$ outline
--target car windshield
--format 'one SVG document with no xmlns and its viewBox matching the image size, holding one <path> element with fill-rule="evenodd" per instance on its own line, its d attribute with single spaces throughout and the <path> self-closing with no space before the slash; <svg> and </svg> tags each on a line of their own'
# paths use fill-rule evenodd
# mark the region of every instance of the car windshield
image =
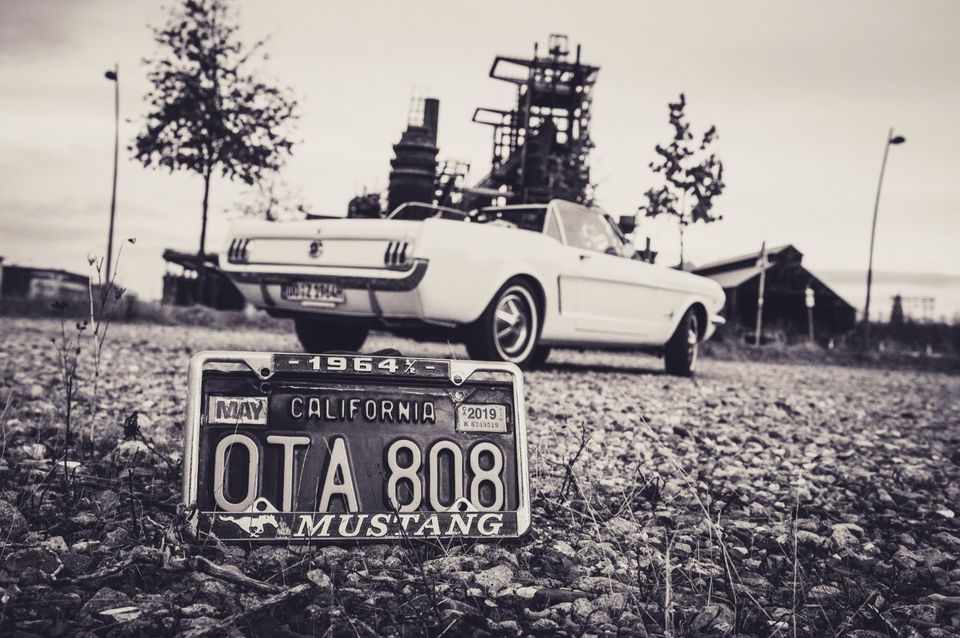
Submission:
<svg viewBox="0 0 960 638">
<path fill-rule="evenodd" d="M 405 203 L 398 207 L 387 218 L 395 220 L 422 221 L 427 219 L 436 218 L 453 220 L 457 221 L 467 219 L 467 213 L 438 206 L 416 203 Z"/>
<path fill-rule="evenodd" d="M 531 206 L 529 207 L 480 209 L 474 213 L 473 220 L 479 223 L 499 223 L 538 233 L 543 231 L 545 218 L 547 210 L 547 206 Z"/>
<path fill-rule="evenodd" d="M 623 237 L 612 223 L 607 216 L 598 213 L 597 211 L 575 206 L 561 206 L 559 210 L 560 218 L 568 245 L 580 249 L 620 256 L 628 256 L 628 248 Z"/>
</svg>

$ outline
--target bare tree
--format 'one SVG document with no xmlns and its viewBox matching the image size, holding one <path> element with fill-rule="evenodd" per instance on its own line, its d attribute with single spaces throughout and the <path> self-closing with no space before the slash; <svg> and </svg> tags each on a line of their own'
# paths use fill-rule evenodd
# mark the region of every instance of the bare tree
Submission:
<svg viewBox="0 0 960 638">
<path fill-rule="evenodd" d="M 154 37 L 161 50 L 159 56 L 145 61 L 151 68 L 148 77 L 152 86 L 146 97 L 149 107 L 143 128 L 131 148 L 136 158 L 146 166 L 195 172 L 203 178 L 202 223 L 197 261 L 198 277 L 198 300 L 203 300 L 204 260 L 210 186 L 214 174 L 253 185 L 264 173 L 277 170 L 294 146 L 288 128 L 296 117 L 296 103 L 285 90 L 261 80 L 250 68 L 252 59 L 263 47 L 264 39 L 247 48 L 238 39 L 236 17 L 227 0 L 183 0 L 172 8 L 166 25 L 154 30 Z"/>
<path fill-rule="evenodd" d="M 677 217 L 680 243 L 680 268 L 684 268 L 684 232 L 687 225 L 700 221 L 709 223 L 723 218 L 711 214 L 715 197 L 721 195 L 725 187 L 723 180 L 723 165 L 713 151 L 713 145 L 717 137 L 716 129 L 713 125 L 704 133 L 699 143 L 695 143 L 684 113 L 685 97 L 681 92 L 678 102 L 668 104 L 670 113 L 669 120 L 674 130 L 674 137 L 667 146 L 658 145 L 654 148 L 660 159 L 649 164 L 653 172 L 664 175 L 665 183 L 659 188 L 651 188 L 644 194 L 648 202 L 639 208 L 649 217 L 667 214 Z"/>
</svg>

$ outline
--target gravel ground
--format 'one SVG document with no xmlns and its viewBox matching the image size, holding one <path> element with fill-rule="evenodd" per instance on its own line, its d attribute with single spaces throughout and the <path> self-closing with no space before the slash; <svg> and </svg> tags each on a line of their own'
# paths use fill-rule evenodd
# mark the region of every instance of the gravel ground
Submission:
<svg viewBox="0 0 960 638">
<path fill-rule="evenodd" d="M 57 360 L 58 322 L 1 319 L 0 324 L 0 422 L 0 635 L 63 635 L 92 631 L 99 635 L 258 632 L 315 635 L 522 634 L 960 636 L 960 376 L 816 366 L 704 361 L 696 381 L 667 377 L 658 359 L 621 353 L 560 351 L 526 379 L 534 529 L 523 540 L 498 544 L 434 543 L 329 547 L 304 553 L 277 546 L 247 550 L 186 541 L 177 499 L 187 357 L 200 349 L 295 350 L 291 334 L 140 325 L 111 325 L 96 413 L 92 415 L 92 374 L 86 353 L 79 402 L 72 414 L 73 431 L 94 439 L 69 456 L 81 462 L 68 483 L 61 477 L 65 405 Z M 406 354 L 465 357 L 462 348 L 374 337 L 365 349 L 397 347 Z"/>
</svg>

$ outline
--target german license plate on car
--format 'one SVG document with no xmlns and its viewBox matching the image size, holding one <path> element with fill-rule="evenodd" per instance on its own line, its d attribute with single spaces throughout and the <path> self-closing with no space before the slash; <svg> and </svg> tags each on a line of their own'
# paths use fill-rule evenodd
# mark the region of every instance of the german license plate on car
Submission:
<svg viewBox="0 0 960 638">
<path fill-rule="evenodd" d="M 345 301 L 344 291 L 341 286 L 333 283 L 321 282 L 295 281 L 284 285 L 282 289 L 282 298 L 289 301 L 300 301 L 305 303 L 316 302 L 330 304 L 339 304 Z"/>
<path fill-rule="evenodd" d="M 205 352 L 191 359 L 183 479 L 183 500 L 191 511 L 191 523 L 200 535 L 209 534 L 224 540 L 301 542 L 305 543 L 412 538 L 514 538 L 526 532 L 530 523 L 529 485 L 521 372 L 512 364 L 406 357 L 323 354 Z"/>
</svg>

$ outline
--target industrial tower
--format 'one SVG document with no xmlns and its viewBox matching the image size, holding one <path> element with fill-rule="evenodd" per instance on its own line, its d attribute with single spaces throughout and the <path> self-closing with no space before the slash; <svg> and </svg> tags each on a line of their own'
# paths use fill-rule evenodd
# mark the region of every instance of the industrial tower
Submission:
<svg viewBox="0 0 960 638">
<path fill-rule="evenodd" d="M 491 78 L 511 83 L 517 87 L 516 105 L 512 110 L 477 108 L 472 120 L 493 128 L 493 149 L 490 172 L 472 188 L 466 189 L 462 207 L 469 208 L 504 199 L 509 203 L 543 203 L 557 197 L 586 204 L 590 198 L 589 152 L 592 146 L 589 129 L 592 88 L 597 78 L 599 67 L 582 63 L 578 44 L 571 59 L 567 35 L 549 35 L 547 55 L 541 56 L 536 43 L 532 59 L 497 55 L 489 72 Z"/>
</svg>

